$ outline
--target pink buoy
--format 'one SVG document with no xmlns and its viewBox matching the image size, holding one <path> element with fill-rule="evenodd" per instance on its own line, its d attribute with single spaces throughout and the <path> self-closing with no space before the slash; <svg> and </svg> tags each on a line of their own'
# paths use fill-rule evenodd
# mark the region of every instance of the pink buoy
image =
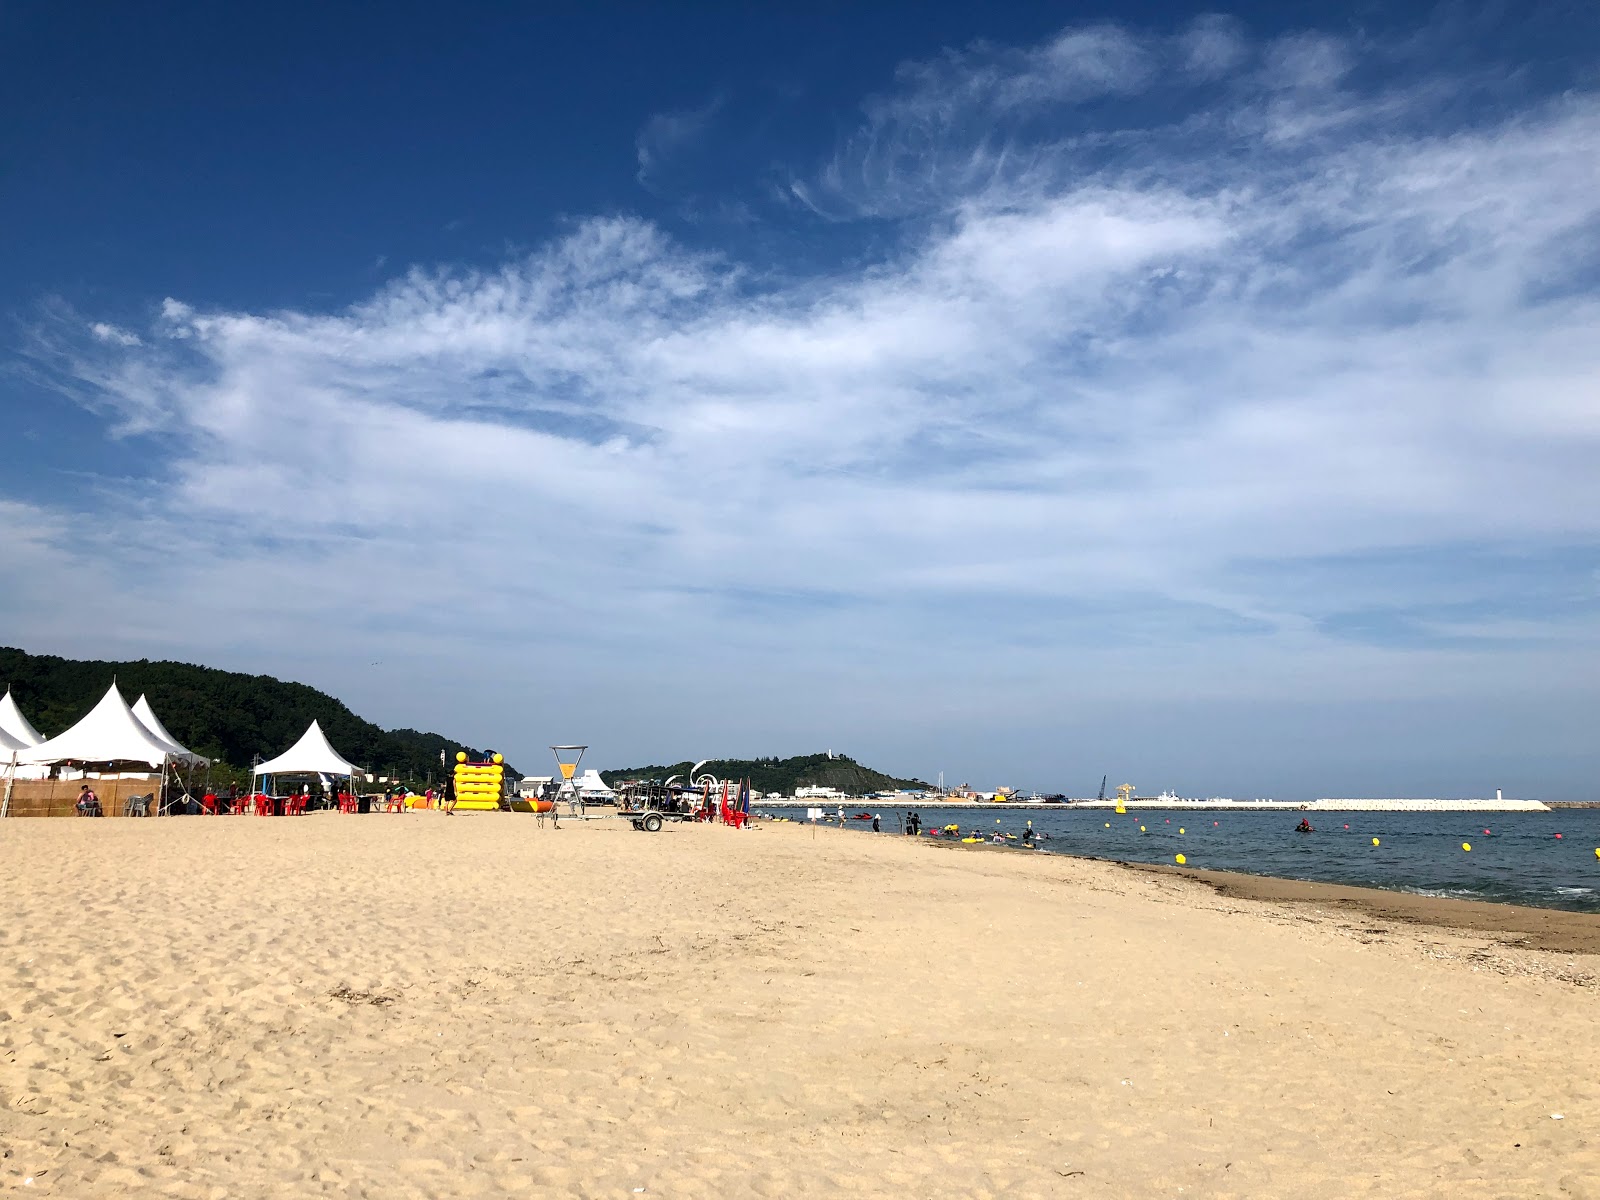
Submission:
<svg viewBox="0 0 1600 1200">
<path fill-rule="evenodd" d="M 1560 833 L 1558 833 L 1553 836 L 1558 840 L 1562 839 L 1563 835 Z"/>
<path fill-rule="evenodd" d="M 1490 831 L 1487 827 L 1482 831 L 1486 836 L 1490 835 Z"/>
<path fill-rule="evenodd" d="M 1344 824 L 1343 827 L 1345 830 L 1349 830 L 1350 826 L 1348 824 Z"/>
</svg>

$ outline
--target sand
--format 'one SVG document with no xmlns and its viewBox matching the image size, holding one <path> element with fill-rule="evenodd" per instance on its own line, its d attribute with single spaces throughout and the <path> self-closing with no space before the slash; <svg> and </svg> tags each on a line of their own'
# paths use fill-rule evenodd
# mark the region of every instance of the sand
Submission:
<svg viewBox="0 0 1600 1200">
<path fill-rule="evenodd" d="M 61 1196 L 880 1196 L 1600 1196 L 1600 959 L 1530 947 L 1511 934 L 1435 927 L 1340 906 L 1220 895 L 1206 882 L 1049 855 L 953 852 L 899 838 L 771 825 L 750 832 L 697 826 L 643 835 L 615 821 L 540 829 L 529 816 L 410 814 L 287 819 L 13 820 L 0 823 L 0 1187 Z"/>
</svg>

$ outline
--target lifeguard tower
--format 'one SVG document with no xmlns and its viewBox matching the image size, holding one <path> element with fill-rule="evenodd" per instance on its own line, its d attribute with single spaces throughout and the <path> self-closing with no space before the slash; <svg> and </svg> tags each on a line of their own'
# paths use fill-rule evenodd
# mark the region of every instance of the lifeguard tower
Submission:
<svg viewBox="0 0 1600 1200">
<path fill-rule="evenodd" d="M 551 749 L 556 761 L 560 775 L 560 781 L 555 798 L 559 802 L 563 800 L 567 801 L 572 812 L 580 813 L 584 804 L 576 783 L 578 767 L 588 745 L 552 745 Z"/>
</svg>

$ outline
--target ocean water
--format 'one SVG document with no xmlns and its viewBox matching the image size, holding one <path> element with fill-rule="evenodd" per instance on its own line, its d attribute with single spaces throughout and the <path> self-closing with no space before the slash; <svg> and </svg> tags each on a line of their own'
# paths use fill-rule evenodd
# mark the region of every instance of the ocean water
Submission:
<svg viewBox="0 0 1600 1200">
<path fill-rule="evenodd" d="M 1175 854 L 1184 853 L 1189 867 L 1407 891 L 1423 894 L 1600 913 L 1600 809 L 1557 810 L 1549 813 L 1261 813 L 1134 811 L 1119 817 L 1110 810 L 1077 810 L 1067 807 L 998 811 L 990 805 L 922 810 L 924 828 L 954 823 L 987 836 L 997 830 L 1020 835 L 1030 818 L 1047 851 L 1131 862 L 1173 864 Z M 878 809 L 885 836 L 898 833 L 905 810 Z M 756 811 L 804 819 L 805 807 L 757 804 Z M 1314 834 L 1297 834 L 1293 830 L 1303 815 L 1317 828 Z M 870 833 L 870 822 L 846 820 L 846 829 Z M 847 817 L 869 806 L 846 807 Z"/>
</svg>

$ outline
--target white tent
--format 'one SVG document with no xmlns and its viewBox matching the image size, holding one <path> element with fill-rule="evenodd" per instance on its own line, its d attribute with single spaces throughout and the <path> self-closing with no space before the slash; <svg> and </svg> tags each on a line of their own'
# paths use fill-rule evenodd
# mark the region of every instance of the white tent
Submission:
<svg viewBox="0 0 1600 1200">
<path fill-rule="evenodd" d="M 156 715 L 149 704 L 145 695 L 141 694 L 131 710 L 136 719 L 150 732 L 157 742 L 165 747 L 172 758 L 203 765 L 210 761 L 190 751 L 177 742 Z"/>
<path fill-rule="evenodd" d="M 587 770 L 575 782 L 575 786 L 580 796 L 585 800 L 596 799 L 614 799 L 614 792 L 602 780 L 597 770 L 592 768 Z"/>
<path fill-rule="evenodd" d="M 18 741 L 25 747 L 40 744 L 45 739 L 31 725 L 19 710 L 8 688 L 3 698 L 0 698 L 0 732 Z"/>
<path fill-rule="evenodd" d="M 353 776 L 357 769 L 332 748 L 317 721 L 313 720 L 304 735 L 290 748 L 281 755 L 258 764 L 253 770 L 253 776 L 283 774 L 315 774 L 339 776 Z"/>
<path fill-rule="evenodd" d="M 0 700 L 0 771 L 9 783 L 15 779 L 34 779 L 48 777 L 50 767 L 35 765 L 22 765 L 22 753 L 43 740 L 21 714 L 9 691 Z"/>
<path fill-rule="evenodd" d="M 93 710 L 68 730 L 54 738 L 46 739 L 18 754 L 18 761 L 28 763 L 57 763 L 67 761 L 86 763 L 130 762 L 144 763 L 155 769 L 162 769 L 171 752 L 134 716 L 114 683 Z"/>
</svg>

